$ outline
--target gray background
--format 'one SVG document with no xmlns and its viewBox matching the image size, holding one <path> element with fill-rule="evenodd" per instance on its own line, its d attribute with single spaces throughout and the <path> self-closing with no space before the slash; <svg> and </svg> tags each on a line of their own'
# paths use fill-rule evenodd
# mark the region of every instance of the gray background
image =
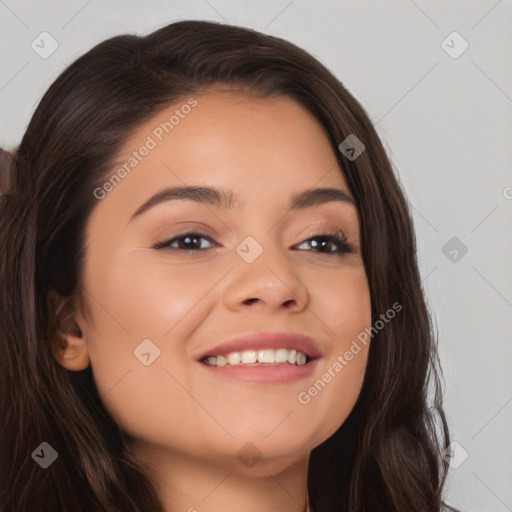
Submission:
<svg viewBox="0 0 512 512">
<path fill-rule="evenodd" d="M 226 0 L 156 1 L 46 0 L 42 2 L 0 0 L 0 145 L 9 148 L 18 144 L 38 100 L 64 67 L 99 41 L 120 33 L 146 33 L 170 22 L 182 19 L 208 19 L 246 26 L 288 39 L 309 51 L 331 69 L 363 104 L 377 128 L 410 200 L 415 224 L 423 283 L 439 334 L 440 353 L 446 381 L 445 404 L 455 446 L 454 465 L 448 483 L 447 501 L 465 511 L 503 512 L 512 510 L 511 422 L 512 418 L 511 338 L 512 326 L 512 272 L 510 267 L 512 248 L 512 0 L 452 1 L 273 0 L 247 1 Z M 48 58 L 43 58 L 31 48 L 32 41 L 43 52 L 52 48 L 46 30 L 59 46 Z M 470 46 L 459 56 L 465 41 Z M 456 30 L 464 40 L 451 35 Z"/>
</svg>

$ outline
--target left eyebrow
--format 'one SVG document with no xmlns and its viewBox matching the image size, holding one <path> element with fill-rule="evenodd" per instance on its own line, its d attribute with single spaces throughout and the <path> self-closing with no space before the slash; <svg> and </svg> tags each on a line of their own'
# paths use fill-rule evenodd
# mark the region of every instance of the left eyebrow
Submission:
<svg viewBox="0 0 512 512">
<path fill-rule="evenodd" d="M 228 209 L 240 208 L 241 204 L 233 191 L 200 186 L 179 186 L 177 187 L 167 188 L 152 196 L 135 211 L 130 218 L 129 223 L 150 209 L 164 202 L 176 200 L 188 200 L 200 203 L 207 204 Z M 341 202 L 355 206 L 355 201 L 349 193 L 340 189 L 332 188 L 318 188 L 316 189 L 308 189 L 293 196 L 291 202 L 290 209 L 293 210 L 303 209 L 322 204 L 335 201 Z"/>
</svg>

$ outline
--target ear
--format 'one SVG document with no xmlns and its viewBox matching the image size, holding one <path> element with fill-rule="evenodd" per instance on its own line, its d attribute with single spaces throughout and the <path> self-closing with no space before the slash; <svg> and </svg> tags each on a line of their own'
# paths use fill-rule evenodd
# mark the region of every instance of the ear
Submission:
<svg viewBox="0 0 512 512">
<path fill-rule="evenodd" d="M 86 369 L 90 363 L 86 338 L 77 322 L 78 314 L 73 296 L 65 298 L 53 289 L 48 292 L 47 298 L 51 328 L 49 335 L 53 354 L 58 363 L 65 368 L 72 371 L 78 371 Z"/>
</svg>

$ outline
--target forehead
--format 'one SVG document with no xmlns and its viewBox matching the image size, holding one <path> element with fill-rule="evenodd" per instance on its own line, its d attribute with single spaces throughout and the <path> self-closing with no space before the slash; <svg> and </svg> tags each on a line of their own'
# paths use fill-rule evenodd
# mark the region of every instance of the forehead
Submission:
<svg viewBox="0 0 512 512">
<path fill-rule="evenodd" d="M 154 146 L 136 167 L 143 168 L 169 166 L 177 172 L 182 169 L 195 175 L 201 172 L 211 175 L 214 169 L 217 176 L 224 173 L 243 175 L 245 180 L 250 178 L 254 170 L 262 179 L 269 178 L 275 181 L 291 172 L 297 180 L 305 173 L 319 178 L 338 162 L 324 128 L 308 110 L 291 98 L 282 95 L 263 98 L 248 95 L 242 92 L 224 89 L 214 89 L 200 95 L 185 97 L 155 114 L 150 120 L 139 126 L 122 147 L 116 162 L 117 166 L 126 163 L 133 154 L 145 146 Z"/>
<path fill-rule="evenodd" d="M 142 202 L 163 188 L 190 185 L 208 185 L 215 188 L 234 191 L 238 210 L 246 203 L 285 205 L 291 197 L 309 188 L 332 187 L 348 191 L 345 180 L 324 128 L 305 107 L 288 97 L 282 96 L 259 98 L 236 91 L 213 90 L 200 95 L 186 97 L 163 109 L 136 129 L 122 147 L 112 168 L 112 175 L 124 167 L 123 178 L 108 194 L 100 208 L 117 202 L 118 213 L 128 219 Z"/>
<path fill-rule="evenodd" d="M 325 130 L 315 117 L 303 106 L 291 98 L 283 95 L 262 98 L 248 95 L 242 92 L 224 89 L 214 89 L 200 95 L 184 97 L 173 104 L 162 109 L 135 130 L 122 147 L 119 156 L 120 161 L 146 142 L 148 137 L 152 138 L 160 150 L 171 147 L 175 151 L 179 151 L 178 146 L 185 142 L 192 143 L 191 138 L 197 137 L 196 151 L 212 149 L 222 141 L 227 144 L 232 141 L 243 145 L 248 151 L 260 141 L 273 139 L 273 144 L 267 149 L 274 149 L 295 146 L 295 153 L 300 152 L 299 145 L 309 151 L 315 148 L 319 151 L 325 150 L 328 142 Z M 162 151 L 152 151 L 153 155 Z"/>
</svg>

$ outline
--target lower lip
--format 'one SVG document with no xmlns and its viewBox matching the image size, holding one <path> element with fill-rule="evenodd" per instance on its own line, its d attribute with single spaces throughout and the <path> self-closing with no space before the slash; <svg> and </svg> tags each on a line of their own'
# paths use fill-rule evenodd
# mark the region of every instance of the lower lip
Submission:
<svg viewBox="0 0 512 512">
<path fill-rule="evenodd" d="M 250 366 L 252 365 L 228 365 L 223 367 L 213 366 L 200 362 L 201 365 L 208 371 L 220 377 L 225 377 L 254 382 L 269 383 L 288 383 L 300 380 L 308 377 L 312 375 L 316 367 L 318 360 L 313 360 L 305 364 L 300 366 L 288 364 L 265 364 Z"/>
</svg>

